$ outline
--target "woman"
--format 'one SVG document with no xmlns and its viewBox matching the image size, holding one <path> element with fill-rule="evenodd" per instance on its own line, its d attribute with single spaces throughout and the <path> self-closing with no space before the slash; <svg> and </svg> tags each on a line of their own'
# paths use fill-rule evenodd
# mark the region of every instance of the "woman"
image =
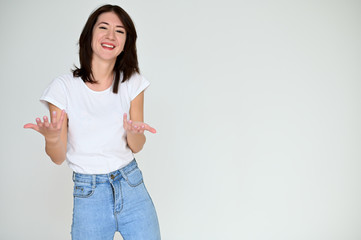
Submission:
<svg viewBox="0 0 361 240">
<path fill-rule="evenodd" d="M 112 5 L 104 5 L 92 13 L 88 19 L 79 39 L 79 46 L 80 68 L 76 68 L 73 73 L 56 78 L 45 91 L 41 99 L 49 108 L 51 119 L 50 123 L 46 116 L 36 119 L 36 124 L 27 123 L 24 127 L 36 130 L 45 137 L 46 145 L 46 152 L 53 162 L 60 165 L 66 160 L 73 171 L 74 191 L 74 204 L 72 230 L 72 240 L 83 239 L 87 240 L 98 239 L 105 240 L 113 238 L 115 232 L 119 231 L 125 240 L 160 239 L 159 227 L 156 212 L 151 199 L 143 183 L 142 175 L 132 154 L 141 150 L 145 142 L 144 130 L 155 133 L 155 129 L 143 122 L 143 107 L 144 91 L 150 83 L 140 75 L 138 65 L 136 50 L 136 30 L 130 17 L 121 7 Z M 129 113 L 130 120 L 126 119 Z"/>
</svg>

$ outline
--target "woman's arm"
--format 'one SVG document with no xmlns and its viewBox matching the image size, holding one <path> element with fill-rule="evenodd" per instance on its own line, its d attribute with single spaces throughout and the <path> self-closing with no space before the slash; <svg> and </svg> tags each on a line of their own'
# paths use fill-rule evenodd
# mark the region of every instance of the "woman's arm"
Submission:
<svg viewBox="0 0 361 240">
<path fill-rule="evenodd" d="M 67 116 L 64 110 L 60 110 L 59 108 L 49 103 L 49 108 L 51 119 L 50 123 L 47 116 L 43 116 L 43 123 L 40 118 L 35 119 L 37 124 L 27 123 L 23 128 L 30 128 L 42 134 L 45 138 L 45 150 L 47 154 L 51 159 L 55 163 L 59 165 L 63 163 L 66 158 L 67 136 Z"/>
<path fill-rule="evenodd" d="M 60 126 L 60 129 L 58 128 L 60 132 L 60 138 L 52 138 L 47 139 L 45 138 L 46 143 L 45 150 L 47 154 L 51 159 L 53 162 L 59 165 L 63 163 L 64 162 L 66 158 L 67 144 L 67 127 L 68 121 L 67 116 L 65 112 L 62 114 L 64 114 L 63 119 L 61 119 L 62 111 L 57 107 L 52 104 L 49 103 L 49 109 L 50 113 L 51 117 L 51 123 L 56 124 L 59 122 Z M 56 112 L 56 114 L 51 114 L 52 113 L 53 113 Z"/>
<path fill-rule="evenodd" d="M 123 119 L 123 123 L 124 127 L 127 132 L 127 142 L 130 149 L 135 153 L 139 152 L 143 147 L 145 143 L 146 139 L 144 133 L 145 130 L 155 133 L 157 131 L 151 127 L 147 124 L 143 122 L 144 120 L 143 112 L 144 100 L 144 91 L 142 91 L 136 98 L 131 101 L 130 108 L 130 121 L 127 120 L 127 116 L 128 115 L 124 114 Z"/>
</svg>

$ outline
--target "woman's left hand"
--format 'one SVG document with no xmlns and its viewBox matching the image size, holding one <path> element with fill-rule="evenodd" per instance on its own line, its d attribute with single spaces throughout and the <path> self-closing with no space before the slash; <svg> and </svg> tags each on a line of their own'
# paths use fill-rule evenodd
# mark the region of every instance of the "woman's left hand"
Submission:
<svg viewBox="0 0 361 240">
<path fill-rule="evenodd" d="M 143 122 L 134 122 L 130 120 L 127 120 L 127 115 L 128 114 L 124 113 L 123 118 L 123 126 L 127 133 L 138 134 L 142 134 L 145 132 L 143 131 L 148 131 L 152 133 L 156 133 L 156 130 L 147 124 Z"/>
</svg>

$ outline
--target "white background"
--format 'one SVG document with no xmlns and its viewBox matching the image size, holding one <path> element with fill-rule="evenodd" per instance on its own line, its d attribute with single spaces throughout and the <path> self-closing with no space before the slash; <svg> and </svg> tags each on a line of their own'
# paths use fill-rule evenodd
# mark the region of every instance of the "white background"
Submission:
<svg viewBox="0 0 361 240">
<path fill-rule="evenodd" d="M 121 6 L 133 17 L 138 33 L 138 53 L 142 74 L 152 83 L 145 96 L 145 120 L 159 131 L 156 135 L 148 134 L 145 149 L 136 156 L 158 212 L 163 240 L 241 239 L 246 240 L 361 240 L 361 12 L 361 2 L 348 0 L 330 1 L 246 1 L 238 0 L 148 1 L 130 0 L 109 2 Z M 69 71 L 78 61 L 78 38 L 89 14 L 106 1 L 85 0 L 41 1 L 1 0 L 0 5 L 0 102 L 1 106 L 0 197 L 0 239 L 49 239 L 58 240 L 69 239 L 72 214 L 72 188 L 71 171 L 65 163 L 59 167 L 50 161 L 44 151 L 44 141 L 41 135 L 31 130 L 23 130 L 22 125 L 48 113 L 38 100 L 45 87 L 56 77 Z"/>
</svg>

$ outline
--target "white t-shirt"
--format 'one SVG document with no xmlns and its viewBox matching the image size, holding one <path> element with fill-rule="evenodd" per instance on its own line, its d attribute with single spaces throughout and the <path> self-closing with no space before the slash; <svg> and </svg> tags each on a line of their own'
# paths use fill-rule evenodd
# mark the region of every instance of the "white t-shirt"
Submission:
<svg viewBox="0 0 361 240">
<path fill-rule="evenodd" d="M 85 84 L 81 78 L 75 77 L 71 74 L 67 74 L 59 77 L 54 80 L 44 92 L 40 100 L 48 106 L 48 102 L 67 112 L 68 121 L 67 162 L 71 169 L 77 173 L 92 174 L 104 174 L 114 171 L 123 167 L 133 160 L 134 156 L 132 152 L 127 145 L 126 138 L 126 133 L 123 127 L 123 114 L 127 113 L 129 117 L 130 103 L 136 96 L 148 87 L 150 83 L 140 74 L 135 74 L 127 81 L 119 84 L 118 93 L 114 94 L 112 91 L 113 86 L 103 91 L 93 91 Z"/>
</svg>

